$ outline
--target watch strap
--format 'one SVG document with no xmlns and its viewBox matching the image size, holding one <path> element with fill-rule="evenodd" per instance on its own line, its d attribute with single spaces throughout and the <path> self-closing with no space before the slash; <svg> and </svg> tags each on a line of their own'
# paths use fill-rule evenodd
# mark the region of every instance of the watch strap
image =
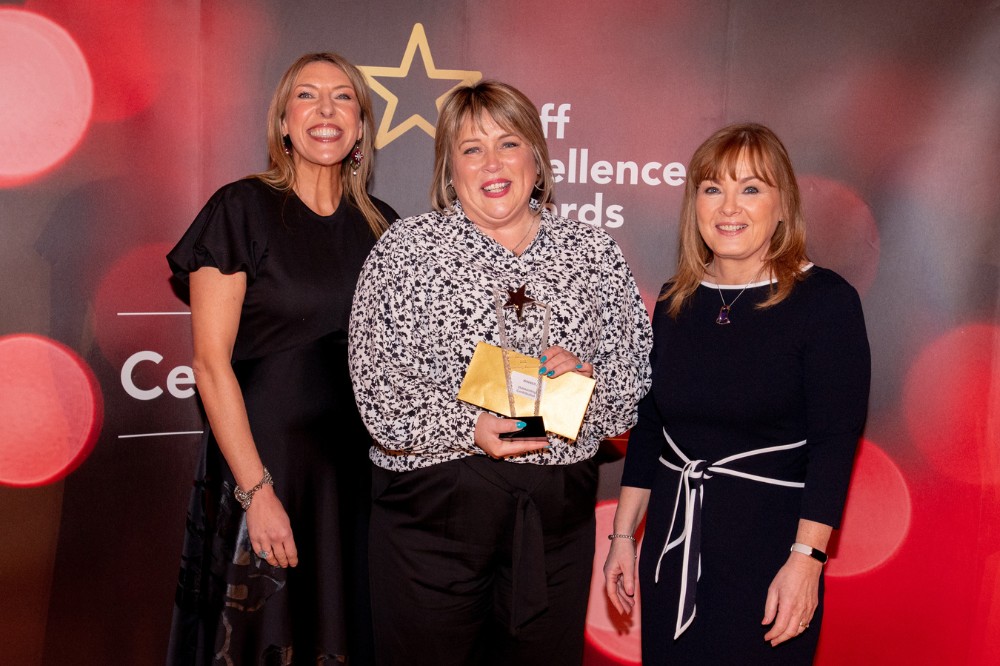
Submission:
<svg viewBox="0 0 1000 666">
<path fill-rule="evenodd" d="M 813 558 L 823 564 L 825 564 L 828 560 L 828 556 L 825 552 L 807 545 L 796 542 L 792 544 L 790 551 L 799 553 Z"/>
</svg>

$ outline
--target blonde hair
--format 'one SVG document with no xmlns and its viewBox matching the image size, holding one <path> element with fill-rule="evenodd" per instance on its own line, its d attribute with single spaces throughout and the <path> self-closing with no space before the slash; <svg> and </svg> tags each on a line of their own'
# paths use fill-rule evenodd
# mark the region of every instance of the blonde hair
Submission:
<svg viewBox="0 0 1000 666">
<path fill-rule="evenodd" d="M 717 180 L 724 176 L 735 179 L 738 165 L 744 162 L 755 177 L 778 189 L 780 194 L 782 215 L 771 239 L 765 259 L 765 274 L 774 279 L 769 297 L 756 307 L 769 308 L 785 299 L 802 276 L 802 266 L 807 263 L 805 223 L 802 215 L 799 189 L 787 150 L 772 130 L 755 122 L 727 126 L 717 131 L 696 149 L 688 167 L 679 223 L 679 255 L 677 272 L 658 300 L 670 300 L 668 313 L 674 318 L 696 290 L 705 274 L 705 267 L 715 256 L 698 231 L 696 199 L 699 186 L 705 180 Z"/>
<path fill-rule="evenodd" d="M 546 142 L 537 109 L 525 95 L 510 85 L 492 80 L 484 80 L 472 85 L 459 87 L 446 98 L 439 112 L 435 135 L 435 157 L 433 179 L 430 193 L 433 210 L 447 211 L 457 198 L 451 184 L 452 173 L 451 152 L 456 144 L 463 126 L 468 119 L 481 124 L 487 115 L 500 127 L 523 138 L 531 148 L 539 174 L 536 180 L 532 196 L 542 207 L 553 202 L 554 180 Z"/>
<path fill-rule="evenodd" d="M 376 131 L 374 125 L 370 89 L 364 76 L 356 67 L 339 54 L 328 52 L 302 54 L 283 74 L 272 97 L 267 116 L 267 142 L 269 165 L 267 170 L 252 176 L 281 191 L 289 191 L 295 186 L 295 170 L 292 156 L 285 152 L 284 136 L 281 127 L 286 107 L 297 77 L 304 67 L 315 62 L 326 62 L 339 68 L 349 79 L 354 89 L 363 125 L 363 133 L 357 147 L 364 156 L 354 176 L 349 155 L 340 165 L 341 180 L 347 200 L 359 209 L 375 236 L 379 237 L 388 228 L 388 222 L 375 206 L 367 190 L 373 169 Z"/>
</svg>

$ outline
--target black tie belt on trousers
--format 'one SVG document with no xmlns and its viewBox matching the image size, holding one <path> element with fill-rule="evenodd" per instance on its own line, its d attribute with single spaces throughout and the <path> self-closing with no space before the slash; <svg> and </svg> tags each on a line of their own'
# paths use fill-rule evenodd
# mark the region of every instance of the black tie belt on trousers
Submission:
<svg viewBox="0 0 1000 666">
<path fill-rule="evenodd" d="M 512 549 L 512 587 L 508 623 L 508 630 L 511 636 L 515 636 L 519 628 L 543 612 L 548 608 L 548 592 L 545 561 L 544 539 L 540 512 L 530 493 L 544 481 L 545 477 L 540 475 L 533 488 L 525 489 L 516 487 L 493 466 L 469 465 L 468 468 L 490 483 L 510 494 L 515 502 L 515 508 Z"/>
<path fill-rule="evenodd" d="M 683 463 L 681 467 L 660 457 L 661 464 L 680 473 L 673 513 L 663 548 L 658 560 L 654 580 L 659 583 L 660 568 L 664 556 L 671 550 L 678 547 L 682 548 L 682 564 L 677 616 L 674 638 L 678 638 L 690 625 L 696 614 L 695 598 L 696 586 L 700 576 L 701 514 L 705 494 L 706 482 L 716 474 L 728 475 L 768 484 L 801 489 L 806 485 L 802 482 L 786 481 L 747 473 L 725 467 L 730 463 L 744 458 L 797 448 L 806 445 L 806 439 L 795 443 L 755 449 L 730 456 L 713 463 L 702 460 L 691 460 L 677 447 L 664 428 L 663 433 L 667 443 Z M 683 507 L 683 520 L 678 522 L 678 512 Z M 674 537 L 675 530 L 680 532 Z"/>
</svg>

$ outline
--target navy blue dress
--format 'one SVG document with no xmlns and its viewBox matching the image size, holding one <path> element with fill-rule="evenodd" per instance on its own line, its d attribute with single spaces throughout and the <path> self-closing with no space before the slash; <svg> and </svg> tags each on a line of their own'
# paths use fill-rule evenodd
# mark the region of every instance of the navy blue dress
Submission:
<svg viewBox="0 0 1000 666">
<path fill-rule="evenodd" d="M 666 313 L 667 302 L 658 302 L 654 315 L 653 386 L 640 405 L 638 423 L 631 433 L 621 485 L 652 489 L 639 567 L 643 664 L 811 664 L 822 623 L 822 580 L 819 606 L 808 630 L 773 649 L 763 638 L 768 628 L 761 625 L 768 586 L 789 555 L 800 517 L 838 527 L 857 445 L 865 421 L 870 381 L 870 353 L 860 301 L 855 290 L 834 272 L 813 265 L 784 301 L 763 311 L 753 307 L 768 297 L 769 284 L 751 285 L 732 307 L 729 326 L 715 323 L 722 303 L 716 285 L 702 284 L 675 320 Z M 688 460 L 715 463 L 738 454 L 766 448 L 805 443 L 727 462 L 722 467 L 757 478 L 710 472 L 703 483 L 700 537 L 700 575 L 692 591 L 696 613 L 676 640 L 679 610 L 684 548 L 675 546 L 660 559 L 673 517 L 681 473 L 664 463 L 683 468 L 685 460 L 665 442 L 664 430 Z M 684 520 L 682 499 L 672 537 L 677 537 Z M 723 289 L 727 303 L 732 303 L 741 287 Z M 689 566 L 698 567 L 698 553 L 689 556 Z"/>
<path fill-rule="evenodd" d="M 260 457 L 273 476 L 275 491 L 289 515 L 300 563 L 289 570 L 270 566 L 252 553 L 243 512 L 233 496 L 234 478 L 207 426 L 203 457 L 190 503 L 168 658 L 174 664 L 270 664 L 338 662 L 347 655 L 354 664 L 371 660 L 371 635 L 366 543 L 370 498 L 370 438 L 357 412 L 348 371 L 346 338 L 353 292 L 362 265 L 376 239 L 360 212 L 343 199 L 333 215 L 318 216 L 293 193 L 280 192 L 253 178 L 230 183 L 214 194 L 167 259 L 176 277 L 186 282 L 190 273 L 208 265 L 225 273 L 246 272 L 247 286 L 232 360 Z M 397 214 L 383 202 L 374 202 L 390 223 Z"/>
</svg>

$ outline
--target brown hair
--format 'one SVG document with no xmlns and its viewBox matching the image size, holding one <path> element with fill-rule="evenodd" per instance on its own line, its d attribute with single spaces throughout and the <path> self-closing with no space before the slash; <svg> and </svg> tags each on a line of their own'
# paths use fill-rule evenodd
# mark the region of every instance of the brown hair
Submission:
<svg viewBox="0 0 1000 666">
<path fill-rule="evenodd" d="M 440 109 L 435 134 L 435 159 L 433 180 L 430 193 L 433 208 L 438 211 L 446 211 L 457 199 L 450 183 L 452 176 L 451 150 L 455 146 L 464 123 L 469 119 L 481 123 L 487 114 L 500 127 L 523 138 L 531 148 L 539 173 L 532 196 L 543 206 L 552 203 L 554 182 L 547 146 L 537 109 L 525 95 L 510 85 L 492 80 L 484 80 L 473 85 L 459 87 L 446 98 Z"/>
<path fill-rule="evenodd" d="M 367 191 L 367 187 L 372 173 L 376 133 L 373 118 L 370 89 L 364 75 L 352 64 L 339 54 L 328 52 L 303 54 L 283 74 L 272 97 L 267 116 L 267 143 L 269 159 L 269 166 L 267 170 L 252 176 L 282 191 L 290 191 L 295 183 L 295 171 L 292 157 L 285 153 L 284 139 L 281 128 L 286 106 L 296 79 L 303 68 L 312 62 L 326 62 L 342 70 L 353 86 L 360 110 L 364 130 L 358 146 L 364 157 L 354 176 L 349 156 L 343 160 L 340 166 L 341 179 L 348 201 L 359 209 L 375 236 L 379 237 L 388 227 L 387 221 L 374 205 Z"/>
<path fill-rule="evenodd" d="M 766 273 L 778 281 L 772 283 L 770 297 L 757 306 L 765 309 L 784 300 L 791 292 L 796 282 L 802 278 L 802 266 L 807 262 L 805 228 L 798 186 L 787 150 L 772 130 L 755 122 L 727 126 L 717 131 L 696 149 L 688 167 L 679 223 L 679 250 L 678 267 L 669 287 L 657 300 L 670 300 L 668 313 L 675 318 L 688 299 L 696 290 L 705 273 L 705 267 L 713 258 L 713 253 L 702 238 L 698 229 L 696 210 L 696 198 L 699 187 L 704 180 L 719 179 L 722 175 L 735 179 L 737 166 L 744 160 L 754 176 L 780 191 L 782 216 L 772 236 L 765 259 Z"/>
</svg>

